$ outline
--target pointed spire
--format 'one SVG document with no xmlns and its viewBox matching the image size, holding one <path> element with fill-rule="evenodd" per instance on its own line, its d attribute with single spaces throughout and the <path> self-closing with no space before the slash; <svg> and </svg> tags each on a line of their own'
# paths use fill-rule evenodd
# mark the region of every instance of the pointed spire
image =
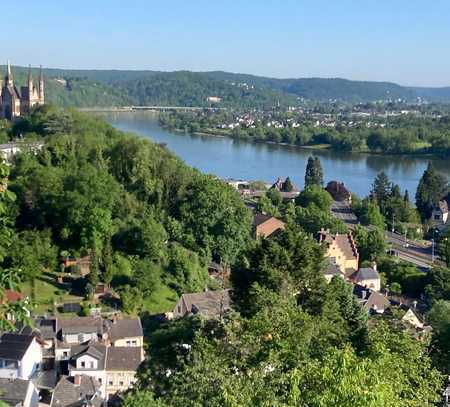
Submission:
<svg viewBox="0 0 450 407">
<path fill-rule="evenodd" d="M 31 83 L 32 85 L 32 72 L 31 65 L 29 65 L 28 75 L 28 79 L 29 87 Z"/>
<path fill-rule="evenodd" d="M 40 65 L 40 69 L 39 88 L 39 102 L 40 104 L 44 104 L 45 100 L 44 91 L 44 79 L 42 65 Z"/>
<path fill-rule="evenodd" d="M 11 66 L 9 59 L 7 62 L 7 74 L 5 80 L 6 84 L 9 85 L 13 85 L 13 78 Z"/>
</svg>

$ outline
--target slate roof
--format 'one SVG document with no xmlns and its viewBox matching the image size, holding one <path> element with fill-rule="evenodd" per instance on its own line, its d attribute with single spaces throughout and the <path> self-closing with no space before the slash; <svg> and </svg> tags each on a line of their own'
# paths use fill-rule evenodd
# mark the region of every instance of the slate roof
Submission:
<svg viewBox="0 0 450 407">
<path fill-rule="evenodd" d="M 373 290 L 367 288 L 356 283 L 353 288 L 353 293 L 360 301 L 366 309 L 370 312 L 383 312 L 392 305 L 389 300 L 383 295 Z"/>
<path fill-rule="evenodd" d="M 361 268 L 355 273 L 353 278 L 357 281 L 369 280 L 374 279 L 378 279 L 380 278 L 379 274 L 376 269 L 371 268 L 367 267 L 365 268 Z"/>
<path fill-rule="evenodd" d="M 10 333 L 4 333 L 0 339 L 0 358 L 11 360 L 20 361 L 23 357 L 33 341 L 34 337 L 30 335 L 26 335 Z"/>
<path fill-rule="evenodd" d="M 37 372 L 36 376 L 32 379 L 33 382 L 37 389 L 46 389 L 51 390 L 55 388 L 57 379 L 56 370 L 52 369 L 53 370 L 45 370 Z"/>
<path fill-rule="evenodd" d="M 109 347 L 107 352 L 106 367 L 107 371 L 113 370 L 120 371 L 136 371 L 141 363 L 142 359 L 142 349 L 139 347 Z"/>
<path fill-rule="evenodd" d="M 58 318 L 58 325 L 61 330 L 63 334 L 94 333 L 97 333 L 101 335 L 103 332 L 103 322 L 101 317 L 93 317 L 92 316 L 88 317 Z"/>
<path fill-rule="evenodd" d="M 342 274 L 340 269 L 339 266 L 336 265 L 333 258 L 328 258 L 327 264 L 325 269 L 324 272 L 325 275 L 337 276 L 341 276 Z"/>
<path fill-rule="evenodd" d="M 42 339 L 47 340 L 53 339 L 56 337 L 57 329 L 57 319 L 53 318 L 40 318 L 35 320 L 35 323 L 36 327 L 39 331 L 42 338 Z"/>
<path fill-rule="evenodd" d="M 88 355 L 98 360 L 98 365 L 96 369 L 83 368 L 83 370 L 104 370 L 106 358 L 107 350 L 106 346 L 102 344 L 95 342 L 91 342 L 86 344 L 73 346 L 71 348 L 71 359 L 70 363 L 75 370 L 76 368 L 76 359 L 83 355 Z"/>
<path fill-rule="evenodd" d="M 227 290 L 209 291 L 198 293 L 183 294 L 181 298 L 189 311 L 194 314 L 199 314 L 208 317 L 212 317 L 219 316 L 221 312 L 228 311 L 231 307 L 231 301 L 228 288 Z"/>
<path fill-rule="evenodd" d="M 103 400 L 100 397 L 98 391 L 100 385 L 96 379 L 90 376 L 85 375 L 81 375 L 80 380 L 80 385 L 75 385 L 73 381 L 74 379 L 66 376 L 62 376 L 54 391 L 51 402 L 51 407 L 80 407 L 84 405 L 86 400 L 91 400 L 92 406 L 100 406 Z"/>
<path fill-rule="evenodd" d="M 16 379 L 13 380 L 0 378 L 0 400 L 12 406 L 21 405 L 25 399 L 30 383 L 28 380 Z"/>
<path fill-rule="evenodd" d="M 109 331 L 109 337 L 113 342 L 119 339 L 143 336 L 143 331 L 140 319 L 138 318 L 132 318 L 134 319 L 128 318 L 130 319 L 119 319 L 115 322 L 113 322 Z"/>
</svg>

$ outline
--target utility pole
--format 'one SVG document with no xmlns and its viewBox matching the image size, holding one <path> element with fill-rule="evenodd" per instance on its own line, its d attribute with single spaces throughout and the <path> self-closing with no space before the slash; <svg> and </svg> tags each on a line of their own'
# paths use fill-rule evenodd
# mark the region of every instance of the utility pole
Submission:
<svg viewBox="0 0 450 407">
<path fill-rule="evenodd" d="M 435 242 L 435 235 L 436 229 L 433 229 L 432 244 L 432 257 L 431 262 L 434 263 L 434 258 Z"/>
<path fill-rule="evenodd" d="M 393 234 L 395 230 L 394 223 L 395 214 L 393 212 L 392 215 L 392 232 Z"/>
</svg>

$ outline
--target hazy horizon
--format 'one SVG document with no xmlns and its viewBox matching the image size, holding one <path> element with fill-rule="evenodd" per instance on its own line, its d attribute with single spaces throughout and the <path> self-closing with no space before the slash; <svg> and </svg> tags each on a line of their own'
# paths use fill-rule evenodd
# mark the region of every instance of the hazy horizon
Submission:
<svg viewBox="0 0 450 407">
<path fill-rule="evenodd" d="M 438 87 L 450 86 L 450 55 L 446 51 L 450 38 L 450 27 L 447 21 L 450 10 L 450 3 L 440 0 L 434 1 L 432 9 L 427 3 L 417 0 L 380 1 L 372 4 L 363 4 L 345 0 L 339 2 L 319 0 L 314 2 L 287 0 L 280 4 L 274 1 L 260 2 L 252 1 L 213 4 L 204 0 L 191 3 L 174 0 L 169 8 L 160 2 L 139 0 L 129 1 L 125 8 L 119 0 L 78 1 L 75 7 L 59 7 L 59 3 L 49 0 L 14 2 L 3 10 L 4 31 L 14 33 L 3 45 L 2 56 L 19 66 L 39 65 L 55 69 L 138 70 L 167 71 L 187 70 L 196 72 L 223 71 L 278 78 L 340 78 L 362 81 L 393 82 L 405 86 Z"/>
</svg>

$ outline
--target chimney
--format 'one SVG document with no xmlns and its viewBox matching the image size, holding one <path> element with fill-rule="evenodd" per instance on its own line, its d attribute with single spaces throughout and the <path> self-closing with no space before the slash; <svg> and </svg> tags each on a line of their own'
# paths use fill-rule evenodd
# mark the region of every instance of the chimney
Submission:
<svg viewBox="0 0 450 407">
<path fill-rule="evenodd" d="M 76 386 L 80 386 L 81 384 L 81 375 L 75 375 L 74 378 L 74 383 Z"/>
</svg>

